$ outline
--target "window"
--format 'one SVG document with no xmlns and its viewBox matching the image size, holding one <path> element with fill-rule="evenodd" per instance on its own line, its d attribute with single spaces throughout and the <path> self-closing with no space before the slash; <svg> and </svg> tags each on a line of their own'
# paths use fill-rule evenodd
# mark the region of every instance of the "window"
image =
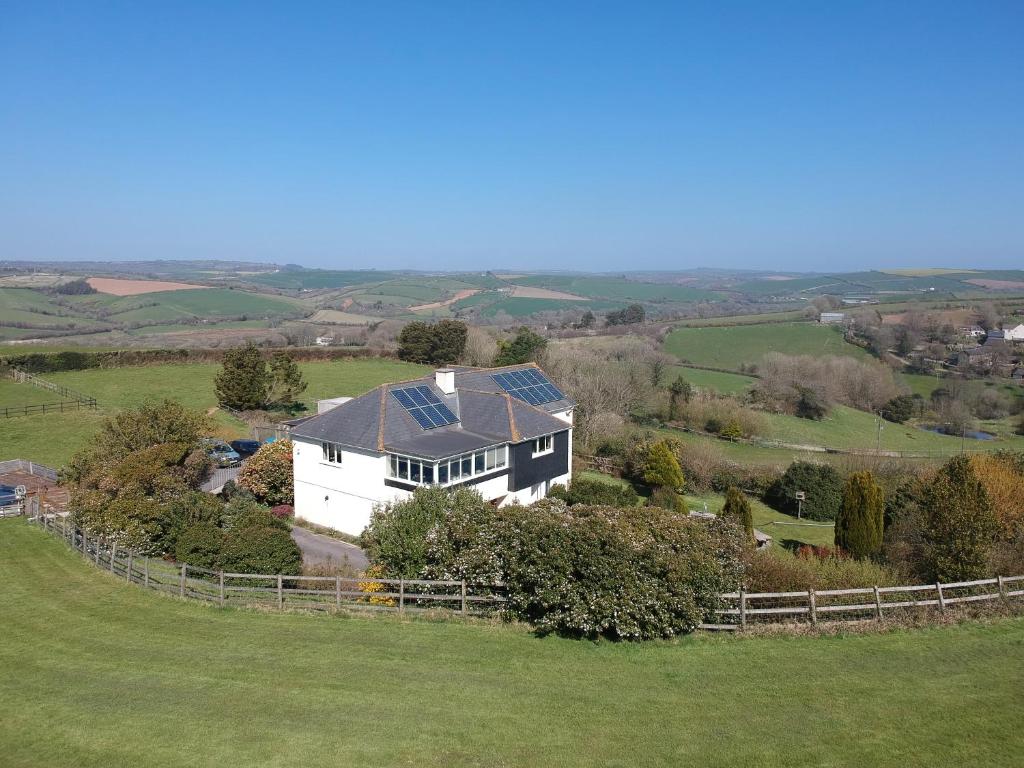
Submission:
<svg viewBox="0 0 1024 768">
<path fill-rule="evenodd" d="M 538 438 L 533 441 L 532 455 L 535 457 L 553 452 L 553 442 L 552 435 L 545 435 L 545 436 Z"/>
<path fill-rule="evenodd" d="M 390 453 L 387 462 L 387 473 L 389 477 L 420 485 L 450 485 L 506 467 L 508 459 L 507 446 L 503 445 L 435 462 Z"/>
<path fill-rule="evenodd" d="M 323 461 L 329 463 L 341 465 L 342 461 L 342 447 L 338 444 L 325 442 L 322 443 Z"/>
</svg>

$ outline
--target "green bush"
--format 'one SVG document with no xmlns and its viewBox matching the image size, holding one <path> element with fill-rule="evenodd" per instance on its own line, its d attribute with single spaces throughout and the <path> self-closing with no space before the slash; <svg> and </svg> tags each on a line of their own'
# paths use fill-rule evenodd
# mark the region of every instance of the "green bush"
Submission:
<svg viewBox="0 0 1024 768">
<path fill-rule="evenodd" d="M 722 517 L 732 521 L 743 529 L 746 539 L 753 542 L 754 531 L 751 505 L 745 494 L 739 489 L 735 487 L 729 487 L 725 494 L 725 502 L 721 513 Z"/>
<path fill-rule="evenodd" d="M 940 469 L 926 492 L 924 501 L 925 525 L 924 533 L 926 560 L 932 577 L 942 582 L 977 579 L 987 575 L 988 554 L 998 530 L 998 524 L 989 495 L 967 456 L 959 456 L 952 459 Z"/>
<path fill-rule="evenodd" d="M 449 518 L 431 540 L 430 559 L 435 565 L 427 569 L 432 575 L 479 580 L 500 579 L 506 584 L 509 610 L 514 617 L 531 622 L 540 631 L 579 637 L 635 640 L 671 636 L 691 631 L 719 606 L 719 595 L 739 585 L 741 543 L 735 527 L 722 521 L 698 521 L 658 508 L 567 507 L 559 501 L 545 500 L 526 508 L 515 505 L 498 509 L 477 508 L 468 515 Z"/>
<path fill-rule="evenodd" d="M 746 588 L 752 592 L 779 592 L 855 588 L 896 585 L 903 582 L 898 574 L 884 566 L 868 560 L 860 561 L 839 556 L 818 557 L 797 557 L 787 552 L 770 549 L 753 553 L 747 564 L 745 579 Z"/>
<path fill-rule="evenodd" d="M 798 513 L 798 502 L 795 497 L 796 492 L 802 491 L 807 495 L 802 505 L 802 517 L 814 520 L 834 520 L 839 510 L 842 500 L 843 484 L 841 476 L 831 465 L 798 461 L 793 463 L 779 479 L 771 485 L 765 495 L 765 502 L 779 511 L 794 515 Z"/>
<path fill-rule="evenodd" d="M 873 558 L 880 552 L 882 544 L 885 506 L 884 494 L 881 488 L 875 481 L 870 471 L 853 473 L 847 480 L 844 488 L 842 502 L 835 526 L 835 546 L 857 559 Z"/>
<path fill-rule="evenodd" d="M 896 423 L 901 424 L 910 419 L 913 414 L 915 403 L 913 395 L 900 395 L 887 402 L 880 412 L 881 416 L 887 420 Z"/>
<path fill-rule="evenodd" d="M 294 500 L 294 474 L 292 444 L 291 440 L 278 440 L 272 443 L 265 444 L 244 464 L 237 477 L 237 485 L 250 491 L 259 502 L 269 505 L 292 504 Z"/>
<path fill-rule="evenodd" d="M 573 479 L 569 487 L 558 485 L 553 486 L 548 493 L 548 497 L 562 499 L 570 506 L 580 504 L 613 506 L 618 507 L 630 507 L 639 505 L 640 497 L 632 487 L 580 477 Z"/>
<path fill-rule="evenodd" d="M 224 541 L 224 535 L 221 529 L 208 522 L 199 522 L 186 527 L 177 538 L 174 554 L 175 558 L 178 562 L 212 570 L 219 568 Z"/>
<path fill-rule="evenodd" d="M 301 552 L 291 537 L 290 532 L 279 527 L 248 527 L 231 530 L 225 537 L 221 557 L 221 566 L 225 571 L 243 573 L 277 574 L 296 575 L 300 573 L 302 560 Z"/>
<path fill-rule="evenodd" d="M 236 495 L 224 508 L 223 516 L 226 528 L 233 531 L 254 528 L 271 527 L 286 531 L 290 529 L 287 521 L 272 514 L 270 509 L 260 504 L 250 497 Z"/>
</svg>

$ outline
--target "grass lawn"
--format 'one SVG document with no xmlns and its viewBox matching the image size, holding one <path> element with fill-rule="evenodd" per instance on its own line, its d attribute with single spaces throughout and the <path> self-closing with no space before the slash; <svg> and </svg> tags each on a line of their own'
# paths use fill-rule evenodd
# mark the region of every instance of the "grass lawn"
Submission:
<svg viewBox="0 0 1024 768">
<path fill-rule="evenodd" d="M 88 370 L 48 374 L 43 377 L 98 399 L 100 411 L 37 415 L 0 420 L 0 459 L 23 458 L 58 468 L 88 442 L 104 416 L 148 401 L 169 398 L 207 411 L 217 406 L 212 381 L 221 366 L 212 364 L 176 364 Z M 383 382 L 402 380 L 421 375 L 429 368 L 393 360 L 371 358 L 305 363 L 300 365 L 309 385 L 302 399 L 315 410 L 316 400 L 333 396 L 359 395 Z M 247 435 L 247 430 L 242 423 L 218 410 L 214 415 L 217 436 L 232 439 Z"/>
<path fill-rule="evenodd" d="M 16 382 L 10 379 L 0 378 L 0 408 L 5 407 L 28 405 L 57 403 L 66 398 L 54 392 L 29 384 Z"/>
<path fill-rule="evenodd" d="M 847 355 L 859 358 L 868 358 L 868 352 L 846 342 L 838 329 L 813 323 L 776 323 L 772 324 L 729 327 L 677 328 L 666 337 L 664 349 L 684 362 L 737 370 L 744 364 L 758 364 L 767 353 L 778 352 L 790 355 Z"/>
<path fill-rule="evenodd" d="M 671 382 L 679 375 L 699 389 L 705 389 L 723 394 L 738 394 L 747 390 L 756 381 L 753 377 L 730 373 L 725 373 L 681 366 L 671 366 L 664 381 Z"/>
<path fill-rule="evenodd" d="M 834 530 L 833 526 L 812 525 L 793 516 L 778 512 L 757 499 L 749 496 L 754 526 L 773 537 L 776 546 L 807 544 L 822 546 L 834 546 Z M 719 514 L 724 505 L 725 499 L 723 494 L 711 492 L 702 494 L 687 494 L 685 498 L 689 509 Z"/>
<path fill-rule="evenodd" d="M 5 622 L 0 651 L 0 753 L 6 766 L 375 766 L 421 765 L 470 766 L 947 766 L 1016 764 L 1024 746 L 1024 619 L 864 636 L 786 639 L 701 637 L 642 644 L 591 643 L 533 636 L 519 626 L 375 617 L 282 615 L 210 608 L 156 595 L 97 571 L 49 536 L 19 520 L 0 521 L 0 610 Z"/>
</svg>

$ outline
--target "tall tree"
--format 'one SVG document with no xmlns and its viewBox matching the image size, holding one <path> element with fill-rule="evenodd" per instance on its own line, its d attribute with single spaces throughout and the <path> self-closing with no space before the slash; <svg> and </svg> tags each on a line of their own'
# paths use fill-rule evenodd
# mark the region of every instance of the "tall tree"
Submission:
<svg viewBox="0 0 1024 768">
<path fill-rule="evenodd" d="M 924 501 L 926 558 L 932 577 L 942 581 L 956 581 L 980 578 L 985 575 L 988 552 L 998 528 L 996 517 L 988 494 L 967 457 L 958 455 L 941 468 L 927 490 Z"/>
<path fill-rule="evenodd" d="M 432 329 L 428 323 L 421 321 L 414 321 L 404 326 L 398 336 L 398 356 L 403 360 L 416 363 L 428 364 L 432 362 L 434 346 L 434 337 Z"/>
<path fill-rule="evenodd" d="M 253 344 L 249 343 L 244 347 L 229 350 L 224 357 L 221 370 L 217 375 L 214 382 L 218 402 L 222 405 L 239 410 L 251 410 L 263 408 L 267 403 L 271 378 L 265 362 L 260 352 Z"/>
<path fill-rule="evenodd" d="M 644 476 L 645 482 L 657 488 L 665 488 L 674 491 L 680 491 L 684 484 L 684 477 L 678 461 L 668 442 L 664 440 L 657 440 L 651 447 L 648 454 Z"/>
<path fill-rule="evenodd" d="M 468 329 L 466 323 L 456 320 L 445 319 L 437 322 L 432 328 L 434 340 L 432 364 L 447 365 L 456 362 L 462 358 L 465 352 L 468 334 Z"/>
<path fill-rule="evenodd" d="M 272 357 L 269 364 L 269 379 L 267 399 L 267 405 L 271 406 L 290 407 L 296 404 L 297 397 L 306 390 L 307 385 L 297 364 L 287 353 L 277 352 Z"/>
<path fill-rule="evenodd" d="M 847 480 L 844 487 L 842 503 L 835 522 L 835 545 L 857 559 L 863 559 L 875 556 L 881 551 L 885 508 L 884 493 L 869 471 L 855 472 Z"/>
<path fill-rule="evenodd" d="M 744 528 L 746 539 L 753 541 L 754 535 L 752 512 L 750 502 L 742 491 L 734 486 L 729 486 L 726 491 L 725 502 L 722 511 L 722 517 L 733 520 Z"/>
<path fill-rule="evenodd" d="M 670 394 L 670 419 L 675 419 L 677 415 L 678 405 L 680 400 L 687 403 L 691 401 L 693 390 L 692 385 L 680 374 L 672 383 L 669 388 Z"/>
</svg>

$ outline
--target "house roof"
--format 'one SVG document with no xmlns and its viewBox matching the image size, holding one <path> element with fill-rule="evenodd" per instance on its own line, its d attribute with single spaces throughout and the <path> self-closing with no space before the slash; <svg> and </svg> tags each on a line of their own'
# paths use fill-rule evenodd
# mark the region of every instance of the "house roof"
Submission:
<svg viewBox="0 0 1024 768">
<path fill-rule="evenodd" d="M 495 373 L 538 367 L 528 364 L 494 369 L 454 367 L 455 393 L 446 396 L 436 385 L 433 374 L 418 379 L 382 385 L 367 393 L 293 426 L 290 433 L 295 437 L 334 442 L 371 451 L 405 453 L 424 458 L 441 458 L 502 443 L 516 443 L 567 429 L 570 425 L 551 414 L 573 407 L 574 402 L 567 398 L 536 406 L 525 403 L 507 394 L 492 378 Z M 459 419 L 455 424 L 425 430 L 391 394 L 394 390 L 426 385 Z"/>
</svg>

